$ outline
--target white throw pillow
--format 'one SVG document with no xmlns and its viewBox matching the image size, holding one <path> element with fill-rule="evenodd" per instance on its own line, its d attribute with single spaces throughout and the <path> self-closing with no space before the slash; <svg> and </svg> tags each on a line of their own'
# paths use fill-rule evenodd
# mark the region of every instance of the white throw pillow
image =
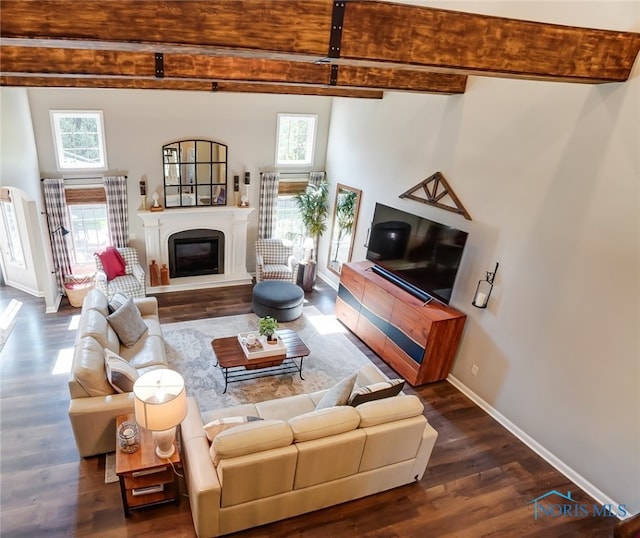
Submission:
<svg viewBox="0 0 640 538">
<path fill-rule="evenodd" d="M 107 379 L 111 386 L 119 393 L 128 393 L 133 391 L 133 385 L 139 376 L 137 370 L 124 359 L 109 349 L 105 349 L 105 368 Z"/>
<path fill-rule="evenodd" d="M 345 405 L 349 399 L 357 377 L 357 373 L 337 383 L 324 394 L 315 407 L 316 410 L 337 406 Z"/>
</svg>

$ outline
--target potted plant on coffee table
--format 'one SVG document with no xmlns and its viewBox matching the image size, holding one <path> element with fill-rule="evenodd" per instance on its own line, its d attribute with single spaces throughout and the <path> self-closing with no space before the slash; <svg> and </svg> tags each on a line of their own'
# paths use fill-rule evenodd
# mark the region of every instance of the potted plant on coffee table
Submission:
<svg viewBox="0 0 640 538">
<path fill-rule="evenodd" d="M 277 344 L 277 339 L 276 330 L 278 326 L 277 320 L 269 315 L 264 317 L 260 318 L 258 326 L 259 331 L 260 335 L 265 336 L 268 344 Z"/>
</svg>

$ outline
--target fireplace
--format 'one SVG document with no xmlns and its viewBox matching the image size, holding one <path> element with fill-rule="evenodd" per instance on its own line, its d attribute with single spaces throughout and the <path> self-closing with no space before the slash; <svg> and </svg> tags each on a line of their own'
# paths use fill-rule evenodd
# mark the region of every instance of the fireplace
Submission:
<svg viewBox="0 0 640 538">
<path fill-rule="evenodd" d="M 224 235 L 221 231 L 206 229 L 193 229 L 172 234 L 168 240 L 169 268 L 170 278 L 216 274 L 224 274 Z"/>
<path fill-rule="evenodd" d="M 193 276 L 176 277 L 172 276 L 168 285 L 161 285 L 153 288 L 153 293 L 159 293 L 251 284 L 252 278 L 246 267 L 248 228 L 248 219 L 254 207 L 241 208 L 232 206 L 219 206 L 215 207 L 186 207 L 154 212 L 141 210 L 138 214 L 143 221 L 145 250 L 147 263 L 153 260 L 170 265 L 170 258 L 175 255 L 175 245 L 169 245 L 169 238 L 188 240 L 177 244 L 195 251 L 195 260 L 188 261 L 182 269 L 193 271 L 193 264 L 212 266 L 207 269 L 207 274 L 192 274 Z M 191 235 L 194 230 L 200 237 L 207 240 L 204 244 L 194 241 L 199 238 Z M 217 262 L 213 262 L 213 252 L 217 247 Z M 218 239 L 216 248 L 210 240 Z M 174 274 L 176 269 L 175 264 L 171 270 Z M 217 265 L 217 269 L 211 269 Z"/>
</svg>

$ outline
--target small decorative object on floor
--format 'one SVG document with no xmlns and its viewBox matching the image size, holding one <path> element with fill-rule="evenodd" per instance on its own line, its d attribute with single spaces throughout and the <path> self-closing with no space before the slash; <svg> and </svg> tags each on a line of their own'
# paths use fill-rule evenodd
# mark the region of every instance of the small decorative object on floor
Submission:
<svg viewBox="0 0 640 538">
<path fill-rule="evenodd" d="M 132 453 L 137 451 L 140 446 L 138 427 L 134 422 L 123 422 L 118 429 L 118 441 L 120 450 L 125 453 Z"/>
<path fill-rule="evenodd" d="M 154 259 L 150 265 L 149 275 L 150 279 L 150 286 L 158 286 L 160 283 L 160 269 L 158 265 Z"/>
<path fill-rule="evenodd" d="M 160 269 L 161 283 L 163 285 L 169 285 L 169 271 L 166 264 L 162 264 L 162 268 Z"/>
<path fill-rule="evenodd" d="M 266 336 L 267 340 L 267 343 L 273 344 L 277 344 L 277 338 L 275 332 L 278 326 L 277 320 L 270 316 L 266 316 L 259 319 L 259 331 L 262 336 Z"/>
<path fill-rule="evenodd" d="M 69 301 L 70 305 L 74 307 L 81 307 L 85 296 L 95 287 L 94 274 L 89 275 L 70 275 L 65 278 L 64 285 L 64 289 Z"/>
</svg>

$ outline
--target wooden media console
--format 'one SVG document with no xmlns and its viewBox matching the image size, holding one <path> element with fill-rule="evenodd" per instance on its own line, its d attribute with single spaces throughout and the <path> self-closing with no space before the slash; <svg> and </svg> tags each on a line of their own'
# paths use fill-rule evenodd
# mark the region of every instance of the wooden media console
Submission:
<svg viewBox="0 0 640 538">
<path fill-rule="evenodd" d="M 466 315 L 459 312 L 453 308 L 434 301 L 427 304 L 371 270 L 372 263 L 367 261 L 344 264 L 342 269 L 335 311 L 337 318 L 353 332 L 389 365 L 413 386 L 446 379 L 457 351 L 466 319 Z"/>
</svg>

